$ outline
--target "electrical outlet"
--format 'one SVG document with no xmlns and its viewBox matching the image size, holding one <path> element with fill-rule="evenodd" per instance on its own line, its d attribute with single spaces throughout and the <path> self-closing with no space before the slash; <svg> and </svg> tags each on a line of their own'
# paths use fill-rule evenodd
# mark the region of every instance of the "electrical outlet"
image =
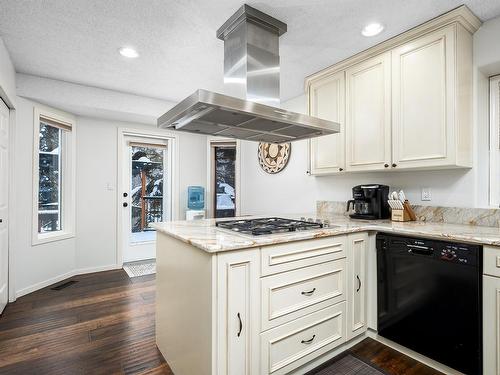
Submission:
<svg viewBox="0 0 500 375">
<path fill-rule="evenodd" d="M 426 187 L 423 187 L 421 191 L 421 200 L 424 201 L 431 201 L 431 193 L 430 188 Z"/>
</svg>

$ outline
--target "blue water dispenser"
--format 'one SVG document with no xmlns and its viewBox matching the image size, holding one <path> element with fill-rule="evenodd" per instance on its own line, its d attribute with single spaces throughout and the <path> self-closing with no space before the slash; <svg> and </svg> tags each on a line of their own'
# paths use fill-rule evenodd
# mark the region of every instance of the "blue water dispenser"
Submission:
<svg viewBox="0 0 500 375">
<path fill-rule="evenodd" d="M 205 206 L 205 194 L 204 187 L 200 186 L 189 186 L 188 189 L 188 200 L 187 205 L 189 210 L 203 210 Z"/>
</svg>

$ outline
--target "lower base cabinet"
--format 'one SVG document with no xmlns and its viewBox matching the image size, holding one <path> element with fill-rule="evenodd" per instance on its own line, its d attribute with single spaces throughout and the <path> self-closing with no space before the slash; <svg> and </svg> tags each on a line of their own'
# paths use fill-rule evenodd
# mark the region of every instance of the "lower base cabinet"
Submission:
<svg viewBox="0 0 500 375">
<path fill-rule="evenodd" d="M 348 341 L 349 340 L 365 332 L 367 328 L 366 298 L 367 299 L 366 287 L 367 261 L 366 263 L 368 248 L 368 233 L 357 233 L 348 236 L 347 251 L 347 273 L 348 277 L 347 286 L 347 311 L 346 322 L 347 328 L 346 333 Z"/>
<path fill-rule="evenodd" d="M 366 267 L 366 253 L 368 249 L 368 236 L 365 232 L 347 235 L 294 242 L 265 247 L 261 249 L 249 249 L 217 254 L 216 268 L 217 350 L 217 375 L 286 374 L 321 356 L 366 331 L 366 294 L 365 289 Z"/>
<path fill-rule="evenodd" d="M 483 276 L 483 374 L 494 375 L 500 375 L 500 278 L 489 276 Z"/>
<path fill-rule="evenodd" d="M 259 278 L 260 274 L 259 249 L 248 250 L 224 253 L 217 256 L 217 307 L 218 331 L 217 335 L 218 359 L 218 375 L 259 375 L 259 350 L 260 316 L 260 287 Z"/>
</svg>

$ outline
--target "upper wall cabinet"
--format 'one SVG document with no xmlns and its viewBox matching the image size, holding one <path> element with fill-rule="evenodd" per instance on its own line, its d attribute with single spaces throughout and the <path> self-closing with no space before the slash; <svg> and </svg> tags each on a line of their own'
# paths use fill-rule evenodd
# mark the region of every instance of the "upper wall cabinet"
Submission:
<svg viewBox="0 0 500 375">
<path fill-rule="evenodd" d="M 470 65 L 472 60 L 471 43 L 464 44 L 462 39 L 468 37 L 460 25 L 452 25 L 395 48 L 392 52 L 392 88 L 393 162 L 399 168 L 450 167 L 471 167 L 471 145 L 468 141 L 472 138 L 472 118 L 471 114 L 472 98 L 472 84 L 471 80 L 472 72 Z M 457 40 L 462 43 L 459 57 L 457 54 Z M 460 94 L 468 97 L 461 100 Z M 461 101 L 464 106 L 457 106 Z M 467 75 L 463 74 L 467 70 Z"/>
<path fill-rule="evenodd" d="M 346 159 L 348 171 L 371 170 L 378 170 L 388 168 L 391 160 L 391 118 L 390 53 L 384 53 L 353 66 L 346 71 L 346 96 L 347 100 L 346 111 Z"/>
<path fill-rule="evenodd" d="M 311 85 L 309 93 L 309 111 L 313 116 L 340 123 L 340 132 L 336 134 L 315 138 L 310 141 L 310 173 L 314 175 L 331 174 L 342 172 L 345 168 L 345 153 L 344 149 L 345 139 L 345 73 L 341 71 Z"/>
<path fill-rule="evenodd" d="M 472 131 L 473 127 L 472 110 L 472 35 L 482 24 L 464 5 L 463 6 L 367 50 L 307 78 L 306 83 L 309 99 L 310 114 L 341 122 L 341 133 L 334 136 L 321 137 L 310 141 L 311 174 L 319 175 L 337 173 L 342 170 L 359 171 L 458 168 L 472 166 Z M 345 76 L 345 101 L 340 89 Z M 342 123 L 342 113 L 346 119 Z"/>
</svg>

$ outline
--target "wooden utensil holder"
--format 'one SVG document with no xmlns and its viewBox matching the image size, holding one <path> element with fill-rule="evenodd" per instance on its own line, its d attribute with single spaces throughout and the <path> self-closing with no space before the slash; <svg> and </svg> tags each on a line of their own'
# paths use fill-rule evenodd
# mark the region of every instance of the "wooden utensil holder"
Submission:
<svg viewBox="0 0 500 375">
<path fill-rule="evenodd" d="M 406 200 L 403 204 L 403 209 L 392 209 L 392 218 L 391 216 L 392 221 L 403 222 L 411 221 L 415 221 L 416 220 L 416 216 L 408 200 Z"/>
</svg>

